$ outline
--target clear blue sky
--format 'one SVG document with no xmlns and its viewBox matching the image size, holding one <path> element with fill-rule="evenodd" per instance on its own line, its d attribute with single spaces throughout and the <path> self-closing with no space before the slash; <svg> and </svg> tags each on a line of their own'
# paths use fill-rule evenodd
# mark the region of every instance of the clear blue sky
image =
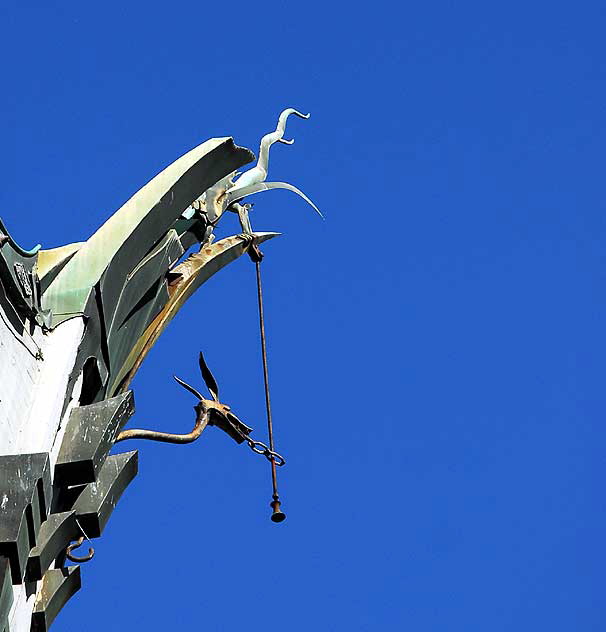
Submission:
<svg viewBox="0 0 606 632">
<path fill-rule="evenodd" d="M 1 5 L 2 58 L 0 214 L 24 248 L 40 241 L 46 248 L 86 238 L 135 191 L 166 165 L 206 138 L 227 134 L 254 150 L 285 106 L 312 112 L 310 121 L 288 121 L 295 146 L 274 146 L 269 175 L 301 187 L 327 215 L 322 223 L 298 197 L 283 191 L 256 196 L 254 228 L 285 233 L 265 247 L 264 273 L 272 393 L 278 449 L 289 459 L 279 476 L 287 521 L 279 526 L 269 522 L 270 483 L 267 463 L 213 428 L 198 443 L 184 447 L 135 442 L 120 448 L 140 448 L 140 474 L 127 491 L 83 572 L 83 590 L 59 616 L 55 630 L 267 630 L 271 624 L 289 632 L 403 630 L 418 632 L 602 631 L 604 627 L 605 509 L 604 344 L 606 201 L 604 174 L 606 70 L 605 11 L 602 3 L 379 2 L 367 4 L 295 3 L 75 3 Z M 195 383 L 200 348 L 220 381 L 223 398 L 265 437 L 253 265 L 243 258 L 205 285 L 166 332 L 134 382 L 137 425 L 182 431 L 190 428 L 193 400 L 172 382 L 172 372 Z M 221 233 L 238 231 L 235 222 L 225 219 Z"/>
</svg>

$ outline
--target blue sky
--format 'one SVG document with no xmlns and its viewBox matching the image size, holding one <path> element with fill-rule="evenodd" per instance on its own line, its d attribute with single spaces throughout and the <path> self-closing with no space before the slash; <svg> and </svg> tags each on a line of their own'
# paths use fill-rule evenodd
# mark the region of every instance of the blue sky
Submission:
<svg viewBox="0 0 606 632">
<path fill-rule="evenodd" d="M 57 618 L 56 630 L 263 630 L 273 623 L 286 630 L 535 631 L 604 630 L 605 511 L 603 481 L 606 474 L 603 379 L 606 200 L 604 189 L 605 12 L 602 3 L 374 3 L 362 6 L 325 3 L 109 3 L 2 4 L 3 75 L 0 214 L 20 244 L 50 247 L 85 239 L 132 194 L 167 164 L 204 139 L 227 134 L 254 150 L 285 106 L 312 112 L 310 121 L 288 121 L 295 145 L 273 147 L 269 176 L 300 186 L 327 215 L 324 223 L 297 197 L 284 191 L 258 195 L 252 217 L 254 228 L 285 233 L 266 246 L 263 267 L 276 447 L 289 461 L 278 473 L 287 521 L 278 526 L 269 521 L 270 480 L 267 463 L 212 428 L 194 445 L 119 444 L 140 451 L 140 471 L 95 547 L 98 555 L 82 568 L 83 589 Z M 203 286 L 159 341 L 134 383 L 137 425 L 186 432 L 193 418 L 192 399 L 172 382 L 172 373 L 199 382 L 195 359 L 202 348 L 221 386 L 222 396 L 264 440 L 264 414 L 253 266 L 244 257 Z M 226 217 L 221 233 L 239 231 Z"/>
</svg>

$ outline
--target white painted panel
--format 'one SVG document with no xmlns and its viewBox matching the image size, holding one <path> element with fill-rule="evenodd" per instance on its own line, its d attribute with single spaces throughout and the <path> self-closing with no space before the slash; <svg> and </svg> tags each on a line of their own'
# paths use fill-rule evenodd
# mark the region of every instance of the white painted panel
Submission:
<svg viewBox="0 0 606 632">
<path fill-rule="evenodd" d="M 0 318 L 0 455 L 40 452 L 50 452 L 52 473 L 69 413 L 80 394 L 81 380 L 76 383 L 74 390 L 75 401 L 71 402 L 62 421 L 60 420 L 67 384 L 84 330 L 83 318 L 76 318 L 66 321 L 46 336 L 37 328 L 32 339 L 21 340 L 7 322 Z M 25 584 L 13 586 L 14 600 L 9 617 L 10 632 L 29 632 L 36 594 L 26 595 Z M 43 359 L 35 358 L 36 344 L 42 351 Z"/>
</svg>

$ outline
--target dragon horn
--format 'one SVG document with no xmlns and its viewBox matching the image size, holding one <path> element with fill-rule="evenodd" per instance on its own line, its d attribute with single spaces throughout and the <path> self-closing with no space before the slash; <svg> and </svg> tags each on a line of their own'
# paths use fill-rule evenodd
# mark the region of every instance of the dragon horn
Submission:
<svg viewBox="0 0 606 632">
<path fill-rule="evenodd" d="M 203 401 L 204 397 L 193 387 L 182 380 L 175 375 L 173 375 L 173 377 L 178 384 L 179 384 L 195 396 L 201 401 Z"/>
<path fill-rule="evenodd" d="M 202 352 L 200 352 L 199 357 L 199 365 L 203 379 L 214 401 L 219 402 L 218 393 L 219 395 L 219 390 L 218 385 L 212 373 L 208 367 L 204 359 Z"/>
</svg>

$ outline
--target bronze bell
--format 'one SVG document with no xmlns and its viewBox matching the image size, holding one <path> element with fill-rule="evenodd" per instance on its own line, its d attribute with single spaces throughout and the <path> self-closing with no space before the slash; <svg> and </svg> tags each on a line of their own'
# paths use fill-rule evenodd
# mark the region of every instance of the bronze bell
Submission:
<svg viewBox="0 0 606 632">
<path fill-rule="evenodd" d="M 281 504 L 279 500 L 275 499 L 270 504 L 273 510 L 271 518 L 272 521 L 278 523 L 284 521 L 286 518 L 286 514 L 281 511 L 280 506 Z"/>
</svg>

